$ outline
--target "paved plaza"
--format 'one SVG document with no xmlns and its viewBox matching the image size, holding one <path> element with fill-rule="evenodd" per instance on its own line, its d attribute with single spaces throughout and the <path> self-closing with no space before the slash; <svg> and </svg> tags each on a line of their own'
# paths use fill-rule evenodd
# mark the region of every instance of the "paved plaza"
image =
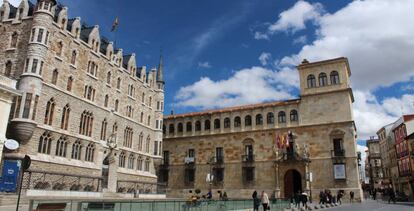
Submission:
<svg viewBox="0 0 414 211">
<path fill-rule="evenodd" d="M 342 206 L 331 208 L 326 209 L 324 210 L 335 211 L 348 211 L 352 210 L 365 211 L 380 211 L 378 210 L 385 211 L 413 211 L 414 209 L 414 203 L 412 202 L 398 202 L 395 204 L 389 204 L 385 201 L 380 200 L 376 201 L 372 200 L 367 200 L 362 203 L 347 204 L 343 204 Z"/>
</svg>

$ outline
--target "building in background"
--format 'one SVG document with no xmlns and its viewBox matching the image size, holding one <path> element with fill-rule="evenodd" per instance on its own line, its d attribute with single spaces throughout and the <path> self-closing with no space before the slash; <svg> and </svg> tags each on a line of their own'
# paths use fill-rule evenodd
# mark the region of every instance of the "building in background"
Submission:
<svg viewBox="0 0 414 211">
<path fill-rule="evenodd" d="M 387 187 L 391 184 L 393 184 L 393 179 L 391 170 L 392 168 L 392 158 L 396 158 L 390 154 L 390 148 L 395 148 L 395 145 L 393 140 L 392 129 L 393 124 L 391 123 L 381 128 L 377 133 L 377 135 L 379 139 L 379 143 L 381 160 L 383 176 L 382 181 L 382 185 L 383 187 Z"/>
<path fill-rule="evenodd" d="M 156 191 L 157 178 L 154 163 L 161 159 L 162 127 L 164 96 L 163 63 L 161 58 L 158 68 L 147 70 L 145 66 L 137 67 L 136 54 L 127 54 L 101 35 L 98 25 L 90 26 L 81 22 L 81 17 L 69 18 L 68 8 L 59 4 L 54 0 L 37 0 L 36 5 L 27 0 L 23 0 L 17 8 L 5 1 L 0 9 L 0 72 L 18 81 L 17 89 L 23 94 L 13 99 L 7 137 L 17 140 L 21 145 L 18 151 L 5 154 L 5 159 L 20 159 L 27 154 L 32 158 L 32 164 L 25 177 L 24 189 L 36 189 L 38 195 L 42 190 L 98 192 L 96 195 L 76 193 L 76 197 L 89 196 L 100 196 L 101 192 L 139 193 Z M 45 178 L 40 181 L 35 178 Z"/>
<path fill-rule="evenodd" d="M 192 189 L 201 189 L 204 194 L 211 188 L 213 192 L 224 191 L 231 197 L 241 197 L 250 198 L 253 191 L 265 190 L 269 194 L 274 193 L 276 197 L 292 197 L 294 193 L 305 191 L 313 194 L 313 199 L 317 199 L 320 191 L 328 188 L 334 193 L 344 189 L 346 198 L 352 190 L 357 199 L 361 199 L 361 187 L 359 178 L 356 145 L 356 131 L 352 111 L 353 96 L 350 81 L 351 72 L 346 58 L 335 59 L 310 63 L 305 60 L 298 67 L 300 78 L 300 99 L 234 107 L 190 113 L 166 116 L 163 124 L 164 136 L 164 160 L 159 169 L 159 179 L 164 182 L 168 182 L 168 195 L 175 197 L 182 197 Z"/>
<path fill-rule="evenodd" d="M 399 177 L 397 181 L 397 191 L 403 192 L 411 198 L 414 198 L 414 135 L 414 115 L 404 115 L 394 123 L 392 129 L 394 135 L 397 160 L 398 163 Z"/>
<path fill-rule="evenodd" d="M 381 159 L 380 148 L 380 144 L 379 139 L 374 139 L 374 137 L 371 137 L 371 139 L 366 141 L 366 143 L 368 150 L 367 159 L 368 157 L 368 167 L 369 167 L 368 171 L 370 180 L 370 184 L 371 188 L 381 188 L 383 179 L 382 164 Z"/>
<path fill-rule="evenodd" d="M 20 96 L 20 92 L 16 90 L 16 80 L 9 78 L 11 73 L 11 69 L 10 63 L 5 65 L 4 71 L 0 71 L 0 164 L 2 163 L 3 151 L 4 144 L 6 140 L 6 131 L 9 118 L 12 101 L 14 97 L 19 96 Z"/>
</svg>

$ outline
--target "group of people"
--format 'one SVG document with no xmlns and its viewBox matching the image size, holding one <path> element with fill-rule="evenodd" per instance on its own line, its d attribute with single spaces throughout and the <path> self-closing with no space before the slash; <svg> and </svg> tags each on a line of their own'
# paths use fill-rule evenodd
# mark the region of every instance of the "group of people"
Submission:
<svg viewBox="0 0 414 211">
<path fill-rule="evenodd" d="M 374 188 L 370 189 L 367 191 L 369 195 L 373 200 L 377 200 L 378 199 L 378 195 L 382 196 L 383 201 L 388 199 L 388 203 L 392 202 L 395 203 L 396 203 L 396 195 L 400 194 L 399 193 L 398 190 L 396 194 L 396 191 L 395 193 L 391 185 L 385 188 Z"/>
<path fill-rule="evenodd" d="M 266 192 L 264 190 L 259 197 L 257 191 L 254 191 L 252 195 L 253 201 L 253 211 L 258 211 L 261 204 L 263 206 L 263 210 L 270 210 L 270 203 L 269 198 Z"/>
<path fill-rule="evenodd" d="M 294 194 L 293 198 L 294 204 L 295 202 L 295 207 L 300 207 L 300 205 L 301 203 L 303 207 L 307 208 L 308 204 L 307 205 L 308 201 L 308 197 L 306 193 L 301 193 L 299 190 L 298 192 Z"/>
<path fill-rule="evenodd" d="M 345 191 L 343 190 L 338 190 L 336 195 L 333 195 L 331 191 L 329 190 L 324 190 L 319 193 L 319 200 L 320 198 L 319 204 L 330 204 L 335 203 L 342 204 L 342 198 L 344 197 L 345 193 Z M 354 195 L 355 195 L 353 191 L 350 191 L 350 203 L 352 203 L 354 199 Z"/>
</svg>

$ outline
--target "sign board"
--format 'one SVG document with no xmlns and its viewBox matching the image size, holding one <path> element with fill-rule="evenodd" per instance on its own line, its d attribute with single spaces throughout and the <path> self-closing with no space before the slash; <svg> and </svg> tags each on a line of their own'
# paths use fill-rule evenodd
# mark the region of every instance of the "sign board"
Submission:
<svg viewBox="0 0 414 211">
<path fill-rule="evenodd" d="M 0 182 L 0 192 L 16 192 L 17 188 L 18 178 L 20 170 L 20 161 L 16 160 L 4 160 L 3 165 L 2 178 Z"/>
<path fill-rule="evenodd" d="M 346 179 L 346 177 L 345 164 L 335 164 L 334 167 L 334 178 L 337 179 Z"/>
<path fill-rule="evenodd" d="M 10 150 L 15 150 L 19 148 L 19 143 L 15 140 L 11 139 L 7 139 L 4 144 L 5 147 Z"/>
</svg>

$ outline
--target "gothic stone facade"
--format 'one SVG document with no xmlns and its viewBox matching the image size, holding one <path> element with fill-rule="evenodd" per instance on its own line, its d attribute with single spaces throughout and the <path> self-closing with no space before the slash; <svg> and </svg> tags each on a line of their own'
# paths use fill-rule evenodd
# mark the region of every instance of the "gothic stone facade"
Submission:
<svg viewBox="0 0 414 211">
<path fill-rule="evenodd" d="M 18 80 L 18 89 L 23 95 L 14 99 L 8 130 L 8 137 L 18 140 L 22 145 L 18 151 L 6 154 L 6 158 L 20 158 L 26 154 L 32 158 L 32 164 L 29 171 L 43 171 L 47 173 L 63 173 L 78 176 L 91 176 L 103 179 L 103 187 L 111 192 L 126 190 L 130 182 L 157 182 L 154 163 L 161 158 L 162 127 L 162 115 L 164 96 L 163 68 L 161 59 L 158 67 L 147 71 L 145 67 L 137 67 L 135 54 L 123 55 L 122 49 L 115 49 L 113 43 L 100 36 L 99 27 L 82 25 L 79 17 L 68 19 L 68 9 L 53 0 L 38 0 L 36 6 L 27 0 L 23 0 L 17 9 L 5 0 L 0 9 L 0 66 L 2 75 Z M 66 183 L 64 190 L 71 189 L 70 185 Z M 117 181 L 124 181 L 123 185 L 117 185 Z M 100 184 L 94 184 L 94 189 Z M 76 188 L 83 190 L 83 186 Z"/>
<path fill-rule="evenodd" d="M 204 194 L 211 187 L 214 193 L 219 190 L 227 192 L 230 198 L 251 197 L 252 192 L 264 190 L 269 194 L 274 193 L 276 197 L 290 197 L 294 192 L 303 191 L 312 192 L 313 199 L 317 199 L 320 191 L 328 188 L 335 194 L 340 190 L 344 190 L 346 199 L 353 190 L 356 199 L 361 199 L 361 191 L 358 170 L 356 146 L 356 132 L 352 111 L 353 96 L 350 86 L 350 69 L 346 58 L 339 58 L 330 60 L 310 63 L 305 60 L 298 67 L 300 78 L 300 99 L 236 107 L 192 113 L 164 116 L 163 162 L 159 171 L 159 179 L 168 182 L 168 195 L 181 198 L 191 189 L 201 189 Z M 275 144 L 276 135 L 291 134 L 291 143 L 288 148 L 278 148 Z M 210 171 L 214 177 L 212 183 L 206 182 Z M 308 180 L 311 171 L 313 181 Z"/>
</svg>

